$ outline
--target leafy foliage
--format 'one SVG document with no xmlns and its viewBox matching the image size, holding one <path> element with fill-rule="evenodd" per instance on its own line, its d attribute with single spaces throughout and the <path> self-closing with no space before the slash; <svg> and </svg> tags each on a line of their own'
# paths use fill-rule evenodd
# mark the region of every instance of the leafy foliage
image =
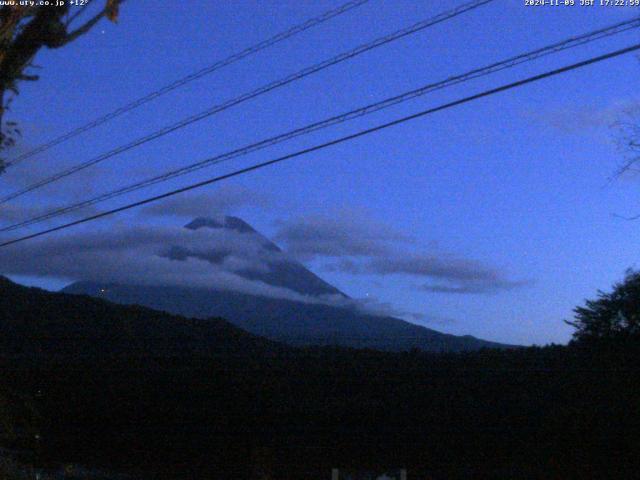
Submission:
<svg viewBox="0 0 640 480">
<path fill-rule="evenodd" d="M 566 322 L 575 327 L 574 340 L 578 342 L 585 342 L 599 340 L 607 340 L 627 338 L 633 339 L 640 336 L 640 272 L 629 270 L 623 281 L 614 285 L 610 293 L 599 291 L 597 300 L 587 300 L 585 306 L 575 308 L 575 321 Z"/>
</svg>

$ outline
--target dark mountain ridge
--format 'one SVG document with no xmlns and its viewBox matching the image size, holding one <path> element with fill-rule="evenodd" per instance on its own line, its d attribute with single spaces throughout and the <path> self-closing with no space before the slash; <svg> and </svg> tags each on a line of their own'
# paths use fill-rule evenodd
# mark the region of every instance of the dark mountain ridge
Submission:
<svg viewBox="0 0 640 480">
<path fill-rule="evenodd" d="M 144 305 L 154 309 L 195 318 L 208 318 L 213 316 L 233 319 L 233 324 L 256 335 L 297 346 L 328 345 L 362 348 L 372 348 L 391 351 L 417 348 L 429 351 L 451 351 L 474 350 L 482 348 L 504 348 L 506 345 L 480 340 L 471 336 L 457 336 L 446 334 L 391 317 L 385 317 L 363 314 L 354 309 L 341 308 L 323 304 L 308 304 L 282 299 L 276 299 L 234 292 L 192 288 L 106 285 L 89 282 L 80 282 L 63 289 L 67 293 L 86 294 L 100 297 L 115 302 L 130 305 Z"/>
<path fill-rule="evenodd" d="M 248 333 L 219 318 L 191 319 L 168 314 L 140 306 L 126 306 L 91 297 L 49 292 L 36 288 L 27 288 L 14 283 L 4 277 L 0 277 L 0 349 L 4 355 L 100 355 L 123 354 L 158 355 L 258 355 L 286 348 Z"/>
</svg>

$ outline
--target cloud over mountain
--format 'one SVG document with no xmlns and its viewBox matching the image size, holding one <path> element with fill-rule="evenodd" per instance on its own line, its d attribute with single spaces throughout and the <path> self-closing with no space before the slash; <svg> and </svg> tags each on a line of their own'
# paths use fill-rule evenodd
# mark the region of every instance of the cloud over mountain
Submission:
<svg viewBox="0 0 640 480">
<path fill-rule="evenodd" d="M 0 263 L 3 273 L 16 275 L 53 276 L 76 280 L 80 279 L 105 283 L 114 283 L 148 285 L 176 285 L 207 288 L 219 288 L 257 295 L 303 301 L 307 300 L 306 296 L 291 290 L 244 277 L 238 272 L 244 269 L 261 270 L 268 269 L 267 262 L 284 254 L 261 249 L 254 236 L 225 229 L 192 230 L 179 227 L 140 226 L 131 228 L 120 224 L 118 227 L 32 240 L 0 251 Z M 226 250 L 230 252 L 220 261 L 212 261 L 207 257 L 213 250 Z M 171 253 L 177 244 L 189 253 L 179 260 Z"/>
<path fill-rule="evenodd" d="M 75 282 L 64 290 L 70 293 L 84 293 L 122 303 L 146 305 L 157 309 L 200 318 L 221 316 L 254 333 L 294 344 L 339 344 L 390 349 L 403 349 L 418 346 L 431 349 L 481 348 L 482 341 L 445 335 L 401 320 L 449 322 L 447 316 L 434 318 L 379 301 L 368 295 L 363 299 L 353 299 L 319 277 L 239 218 L 227 216 L 199 217 L 183 227 L 152 225 L 134 227 L 120 224 L 40 238 L 0 250 L 0 267 L 3 274 L 62 277 Z M 352 236 L 347 223 L 322 220 L 310 228 L 289 230 L 291 237 L 306 244 L 305 254 L 340 262 L 359 261 L 359 267 L 350 269 L 352 274 L 389 275 L 403 274 L 442 280 L 444 286 L 485 289 L 505 280 L 471 261 L 448 265 L 447 260 L 434 258 L 428 261 L 412 256 L 402 261 L 393 245 L 397 243 L 411 245 L 409 240 L 387 228 L 376 229 L 370 224 L 351 222 L 356 232 L 366 233 L 362 242 Z M 319 240 L 321 248 L 314 248 L 312 239 Z M 370 243 L 376 248 L 363 248 Z"/>
<path fill-rule="evenodd" d="M 344 215 L 308 217 L 282 222 L 276 238 L 284 244 L 289 252 L 298 258 L 325 260 L 324 270 L 359 275 L 385 276 L 398 275 L 429 281 L 417 289 L 434 293 L 481 294 L 513 289 L 524 285 L 528 282 L 509 280 L 503 272 L 472 259 L 461 258 L 442 252 L 426 254 L 420 251 L 422 247 L 418 242 L 386 225 L 374 222 L 361 215 L 352 213 Z"/>
<path fill-rule="evenodd" d="M 185 226 L 147 225 L 132 226 L 121 223 L 36 239 L 0 250 L 0 271 L 5 274 L 54 277 L 107 284 L 190 287 L 220 290 L 300 302 L 350 308 L 372 314 L 417 319 L 425 316 L 370 298 L 352 299 L 304 267 L 299 261 L 321 261 L 325 269 L 352 275 L 377 277 L 402 276 L 411 281 L 419 280 L 422 284 L 412 286 L 419 291 L 447 294 L 483 294 L 512 289 L 524 284 L 509 279 L 499 271 L 474 260 L 457 258 L 450 255 L 418 253 L 419 242 L 384 224 L 372 221 L 366 216 L 355 211 L 331 216 L 311 216 L 280 223 L 276 237 L 287 249 L 283 250 L 239 218 L 222 215 L 196 219 Z M 177 203 L 164 206 L 180 216 L 190 211 L 186 204 Z"/>
<path fill-rule="evenodd" d="M 355 212 L 342 212 L 331 216 L 316 215 L 295 219 L 280 223 L 275 239 L 282 242 L 288 252 L 299 258 L 308 260 L 318 257 L 380 256 L 388 254 L 396 244 L 411 242 L 410 238 L 401 234 L 385 224 L 375 222 L 362 215 Z"/>
</svg>

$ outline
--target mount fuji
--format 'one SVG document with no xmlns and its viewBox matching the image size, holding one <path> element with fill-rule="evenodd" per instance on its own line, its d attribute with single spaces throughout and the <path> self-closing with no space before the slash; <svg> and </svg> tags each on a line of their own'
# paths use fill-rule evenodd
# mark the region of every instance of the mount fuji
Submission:
<svg viewBox="0 0 640 480">
<path fill-rule="evenodd" d="M 241 219 L 233 216 L 215 218 L 198 217 L 184 227 L 189 230 L 226 235 L 234 241 L 223 244 L 195 247 L 191 245 L 168 245 L 165 256 L 176 262 L 194 260 L 208 262 L 213 269 L 236 260 L 235 274 L 243 279 L 279 291 L 291 292 L 289 297 L 249 293 L 219 286 L 106 284 L 92 281 L 77 281 L 61 290 L 66 293 L 88 295 L 105 299 L 119 304 L 140 305 L 182 316 L 205 319 L 214 317 L 223 318 L 250 333 L 295 346 L 330 345 L 391 351 L 402 351 L 417 348 L 425 351 L 440 352 L 477 350 L 483 348 L 508 348 L 512 346 L 483 340 L 470 336 L 457 336 L 443 333 L 390 316 L 370 313 L 358 307 L 356 302 L 298 262 L 290 258 L 277 246 Z M 251 262 L 242 263 L 234 246 L 240 243 L 261 261 L 258 266 Z"/>
</svg>

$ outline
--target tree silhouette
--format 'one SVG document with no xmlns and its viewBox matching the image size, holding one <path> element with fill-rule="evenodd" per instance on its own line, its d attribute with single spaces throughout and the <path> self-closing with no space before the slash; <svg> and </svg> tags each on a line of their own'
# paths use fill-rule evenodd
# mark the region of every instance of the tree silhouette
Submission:
<svg viewBox="0 0 640 480">
<path fill-rule="evenodd" d="M 595 340 L 617 339 L 640 336 L 640 272 L 628 270 L 623 281 L 614 285 L 611 293 L 599 291 L 597 300 L 587 300 L 584 307 L 578 307 L 574 310 L 575 314 L 575 321 L 565 321 L 576 329 L 573 335 L 573 341 L 580 342 Z"/>
<path fill-rule="evenodd" d="M 76 40 L 88 32 L 104 17 L 115 22 L 118 16 L 118 9 L 123 0 L 105 0 L 104 8 L 92 17 L 77 26 L 76 24 L 86 10 L 84 6 L 71 15 L 69 2 L 62 2 L 58 5 L 27 6 L 17 2 L 13 5 L 5 5 L 0 8 L 0 150 L 14 145 L 16 136 L 20 133 L 15 122 L 4 122 L 4 115 L 13 98 L 7 98 L 9 92 L 18 95 L 18 84 L 22 81 L 36 81 L 38 76 L 27 72 L 38 52 L 44 47 L 52 49 L 60 48 Z M 0 158 L 0 174 L 6 167 L 6 162 Z"/>
</svg>

